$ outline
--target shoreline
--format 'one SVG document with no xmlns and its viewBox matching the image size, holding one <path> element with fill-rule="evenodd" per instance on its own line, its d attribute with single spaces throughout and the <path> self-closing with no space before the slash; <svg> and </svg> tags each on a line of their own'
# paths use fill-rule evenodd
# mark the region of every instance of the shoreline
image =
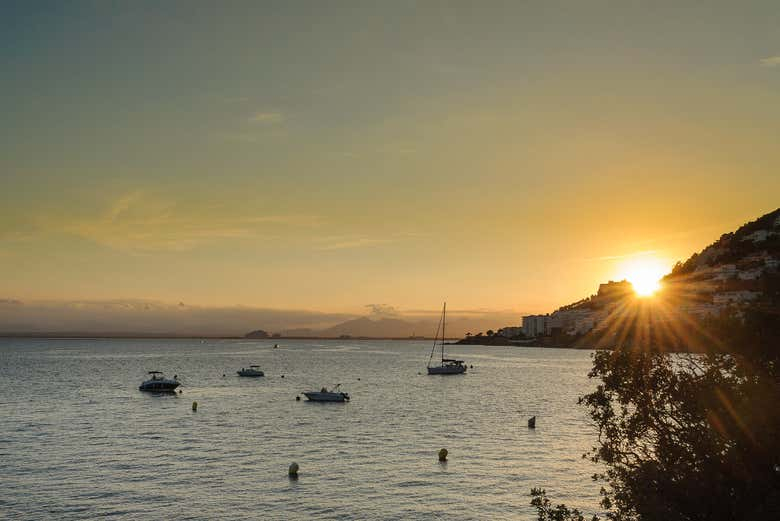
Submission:
<svg viewBox="0 0 780 521">
<path fill-rule="evenodd" d="M 241 336 L 219 335 L 202 335 L 184 334 L 180 335 L 161 333 L 140 334 L 126 333 L 60 333 L 56 332 L 36 333 L 23 333 L 11 332 L 9 333 L 0 333 L 0 338 L 30 339 L 155 339 L 159 340 L 180 339 L 205 340 L 249 340 L 273 342 L 279 340 L 367 340 L 371 341 L 378 340 L 401 341 L 434 341 L 433 337 L 368 337 L 358 336 L 345 338 L 341 337 L 307 336 L 286 336 L 262 338 L 256 338 Z M 457 337 L 444 339 L 450 341 L 458 340 Z"/>
</svg>

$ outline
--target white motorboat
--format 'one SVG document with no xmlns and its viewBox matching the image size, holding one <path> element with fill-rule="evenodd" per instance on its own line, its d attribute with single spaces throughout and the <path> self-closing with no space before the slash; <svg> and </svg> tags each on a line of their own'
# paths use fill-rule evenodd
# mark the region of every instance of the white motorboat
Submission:
<svg viewBox="0 0 780 521">
<path fill-rule="evenodd" d="M 181 385 L 176 376 L 172 379 L 165 378 L 162 372 L 158 371 L 149 371 L 150 378 L 142 383 L 139 387 L 139 391 L 162 392 L 173 392 L 177 387 Z"/>
<path fill-rule="evenodd" d="M 326 402 L 343 402 L 351 400 L 348 394 L 339 390 L 341 384 L 337 384 L 333 389 L 329 390 L 324 387 L 319 391 L 306 391 L 303 393 L 309 401 Z"/>
<path fill-rule="evenodd" d="M 464 361 L 460 360 L 445 358 L 445 336 L 446 314 L 446 303 L 445 301 L 442 315 L 439 326 L 436 333 L 433 346 L 427 367 L 427 371 L 429 375 L 445 375 L 462 374 L 466 372 L 466 366 Z M 433 357 L 438 346 L 440 346 L 441 352 L 441 360 L 440 364 L 432 365 Z M 442 334 L 440 344 L 438 344 L 439 334 L 440 329 Z"/>
<path fill-rule="evenodd" d="M 238 376 L 243 377 L 260 377 L 264 376 L 264 372 L 260 370 L 259 365 L 252 365 L 248 368 L 243 368 L 239 371 L 237 371 Z"/>
</svg>

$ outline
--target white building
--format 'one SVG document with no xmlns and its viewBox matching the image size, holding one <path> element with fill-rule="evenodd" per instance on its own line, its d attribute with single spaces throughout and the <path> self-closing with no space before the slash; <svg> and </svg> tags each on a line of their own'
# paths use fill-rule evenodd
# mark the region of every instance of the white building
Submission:
<svg viewBox="0 0 780 521">
<path fill-rule="evenodd" d="M 595 323 L 594 312 L 589 309 L 572 309 L 568 310 L 557 311 L 551 314 L 546 334 L 551 334 L 552 330 L 556 329 L 563 333 L 570 334 L 584 333 L 592 329 Z"/>
<path fill-rule="evenodd" d="M 725 280 L 732 279 L 737 276 L 738 271 L 735 264 L 724 264 L 713 269 L 713 280 Z"/>
<path fill-rule="evenodd" d="M 522 317 L 522 329 L 525 336 L 531 338 L 541 336 L 543 336 L 549 327 L 550 315 L 531 315 Z"/>
<path fill-rule="evenodd" d="M 770 237 L 776 235 L 775 231 L 763 229 L 752 233 L 742 238 L 743 241 L 750 240 L 755 243 L 765 241 Z"/>
<path fill-rule="evenodd" d="M 763 272 L 762 268 L 755 268 L 757 269 L 748 270 L 739 272 L 738 277 L 741 280 L 754 280 L 760 278 Z"/>
<path fill-rule="evenodd" d="M 740 291 L 732 291 L 716 294 L 713 297 L 713 303 L 717 306 L 726 306 L 732 304 L 738 304 L 754 300 L 759 297 L 760 293 L 755 291 L 742 290 Z"/>
<path fill-rule="evenodd" d="M 679 309 L 682 312 L 702 318 L 709 316 L 717 316 L 720 312 L 721 308 L 715 304 L 709 303 L 689 303 L 680 305 Z"/>
</svg>

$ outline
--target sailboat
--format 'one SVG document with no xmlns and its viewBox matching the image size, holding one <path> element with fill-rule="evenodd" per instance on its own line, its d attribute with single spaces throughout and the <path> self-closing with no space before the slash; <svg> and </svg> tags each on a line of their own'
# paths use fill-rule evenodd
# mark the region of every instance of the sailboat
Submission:
<svg viewBox="0 0 780 521">
<path fill-rule="evenodd" d="M 446 304 L 445 301 L 442 314 L 440 321 L 440 326 L 437 330 L 427 368 L 429 375 L 441 375 L 462 374 L 466 372 L 466 366 L 463 360 L 449 359 L 445 357 L 445 346 Z M 434 365 L 434 355 L 438 346 L 440 346 L 441 352 L 441 362 Z M 442 331 L 441 342 L 439 345 L 439 328 Z"/>
</svg>

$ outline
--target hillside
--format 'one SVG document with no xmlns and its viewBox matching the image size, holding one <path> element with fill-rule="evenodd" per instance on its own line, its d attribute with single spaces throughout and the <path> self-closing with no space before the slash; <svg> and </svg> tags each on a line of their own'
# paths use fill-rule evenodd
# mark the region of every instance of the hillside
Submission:
<svg viewBox="0 0 780 521">
<path fill-rule="evenodd" d="M 725 234 L 685 261 L 678 262 L 662 281 L 661 290 L 651 299 L 636 298 L 628 281 L 611 282 L 601 285 L 597 293 L 579 301 L 562 307 L 548 315 L 532 317 L 541 343 L 547 345 L 567 345 L 583 347 L 607 347 L 625 343 L 668 349 L 701 351 L 714 347 L 731 350 L 741 349 L 747 345 L 767 345 L 774 341 L 780 346 L 780 208 Z"/>
</svg>

